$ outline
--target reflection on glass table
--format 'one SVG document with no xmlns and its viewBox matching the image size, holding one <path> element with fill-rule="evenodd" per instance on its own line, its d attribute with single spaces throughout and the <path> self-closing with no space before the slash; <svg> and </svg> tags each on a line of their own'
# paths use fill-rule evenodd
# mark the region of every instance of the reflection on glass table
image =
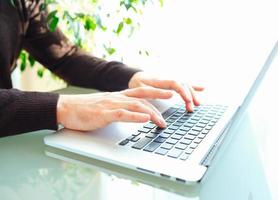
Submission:
<svg viewBox="0 0 278 200">
<path fill-rule="evenodd" d="M 1 173 L 0 180 L 0 187 L 1 199 L 93 199 L 195 199 L 235 199 L 239 200 L 254 199 L 262 199 L 266 200 L 271 199 L 265 174 L 265 170 L 261 161 L 257 148 L 258 147 L 249 115 L 246 115 L 241 123 L 236 130 L 232 130 L 237 134 L 230 134 L 215 158 L 203 181 L 199 185 L 193 186 L 189 186 L 168 181 L 138 172 L 115 166 L 67 152 L 47 147 L 43 144 L 43 137 L 50 132 L 37 132 L 9 138 L 4 138 L 0 140 Z"/>
<path fill-rule="evenodd" d="M 232 131 L 239 132 L 236 134 L 230 134 L 230 138 L 224 143 L 221 149 L 221 153 L 216 157 L 204 180 L 198 185 L 185 185 L 181 183 L 175 183 L 138 172 L 113 165 L 103 162 L 81 156 L 76 154 L 53 148 L 47 147 L 45 151 L 46 155 L 74 165 L 81 166 L 85 168 L 89 168 L 93 171 L 100 171 L 111 177 L 112 183 L 114 179 L 123 179 L 123 182 L 129 182 L 135 185 L 148 185 L 155 188 L 161 192 L 166 191 L 171 193 L 164 192 L 166 196 L 178 199 L 182 197 L 189 199 L 263 199 L 270 199 L 269 193 L 264 175 L 263 169 L 256 148 L 256 146 L 252 133 L 248 116 L 246 116 L 240 127 Z M 107 194 L 113 194 L 109 185 L 103 185 L 105 196 L 113 197 Z M 124 188 L 121 188 L 122 192 L 117 193 L 119 196 L 123 192 L 128 195 L 128 191 L 124 192 Z M 156 199 L 161 199 L 157 197 Z"/>
</svg>

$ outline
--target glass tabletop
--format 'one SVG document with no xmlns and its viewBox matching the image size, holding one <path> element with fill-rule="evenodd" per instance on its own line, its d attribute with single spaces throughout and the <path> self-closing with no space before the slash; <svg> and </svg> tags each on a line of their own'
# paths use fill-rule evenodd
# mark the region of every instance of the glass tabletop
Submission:
<svg viewBox="0 0 278 200">
<path fill-rule="evenodd" d="M 274 188 L 278 183 L 275 167 L 275 153 L 270 154 L 278 149 L 273 141 L 275 139 L 273 126 L 275 120 L 265 120 L 264 116 L 258 114 L 260 101 L 254 101 L 238 127 L 231 131 L 213 161 L 209 169 L 201 183 L 196 185 L 187 185 L 173 182 L 95 160 L 57 149 L 45 146 L 42 139 L 53 132 L 49 131 L 39 131 L 0 139 L 0 199 L 45 199 L 49 200 L 64 199 L 133 199 L 210 199 L 243 200 L 261 199 L 259 200 L 277 199 L 278 195 Z M 267 106 L 263 109 L 274 109 Z M 263 120 L 264 123 L 257 124 Z"/>
</svg>

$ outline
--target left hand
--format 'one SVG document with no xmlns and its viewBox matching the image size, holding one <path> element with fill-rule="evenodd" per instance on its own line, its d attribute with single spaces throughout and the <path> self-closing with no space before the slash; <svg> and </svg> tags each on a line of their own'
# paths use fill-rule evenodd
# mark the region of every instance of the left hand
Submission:
<svg viewBox="0 0 278 200">
<path fill-rule="evenodd" d="M 162 79 L 156 78 L 144 72 L 136 72 L 130 80 L 128 86 L 130 88 L 135 88 L 139 87 L 146 86 L 168 90 L 173 90 L 179 94 L 185 102 L 187 112 L 188 111 L 193 113 L 194 105 L 199 107 L 200 103 L 195 93 L 197 91 L 203 91 L 204 89 L 203 87 L 197 86 L 192 86 L 188 84 L 180 83 L 176 81 L 172 80 Z"/>
</svg>

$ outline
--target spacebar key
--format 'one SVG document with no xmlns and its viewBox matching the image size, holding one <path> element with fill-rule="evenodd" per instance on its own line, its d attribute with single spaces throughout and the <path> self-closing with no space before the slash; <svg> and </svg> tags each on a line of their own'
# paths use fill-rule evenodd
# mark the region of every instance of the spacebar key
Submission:
<svg viewBox="0 0 278 200">
<path fill-rule="evenodd" d="M 137 143 L 132 146 L 132 148 L 138 149 L 142 149 L 144 147 L 150 142 L 153 140 L 150 138 L 145 137 L 141 139 L 137 142 Z"/>
<path fill-rule="evenodd" d="M 162 113 L 163 118 L 166 119 L 175 112 L 177 111 L 177 108 L 169 108 L 169 109 Z"/>
</svg>

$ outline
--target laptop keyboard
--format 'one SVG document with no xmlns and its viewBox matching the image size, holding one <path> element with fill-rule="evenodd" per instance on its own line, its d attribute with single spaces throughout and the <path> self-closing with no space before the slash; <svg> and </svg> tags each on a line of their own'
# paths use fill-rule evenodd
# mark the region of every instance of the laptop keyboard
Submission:
<svg viewBox="0 0 278 200">
<path fill-rule="evenodd" d="M 173 158 L 183 160 L 187 160 L 189 156 L 193 153 L 221 117 L 227 108 L 227 106 L 217 105 L 202 105 L 195 108 L 193 113 L 190 113 L 185 110 L 184 104 L 171 107 L 162 114 L 163 118 L 165 119 L 167 124 L 167 128 L 163 129 L 157 127 L 154 123 L 150 122 L 146 124 L 135 133 L 129 137 L 119 143 L 119 145 L 124 146 L 130 143 L 131 148 L 170 157 Z"/>
</svg>

